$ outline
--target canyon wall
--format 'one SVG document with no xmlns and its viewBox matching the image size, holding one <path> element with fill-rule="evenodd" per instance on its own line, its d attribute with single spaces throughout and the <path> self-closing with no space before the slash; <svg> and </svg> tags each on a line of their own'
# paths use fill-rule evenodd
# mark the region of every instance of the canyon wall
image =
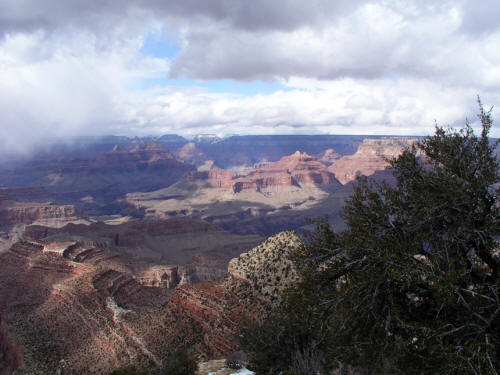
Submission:
<svg viewBox="0 0 500 375">
<path fill-rule="evenodd" d="M 405 148 L 409 148 L 419 140 L 417 138 L 403 137 L 387 137 L 385 138 L 365 138 L 355 154 L 343 157 L 333 162 L 333 164 L 327 169 L 334 173 L 337 179 L 344 184 L 355 179 L 358 174 L 369 176 L 373 174 L 377 171 L 384 170 L 388 165 L 384 158 L 393 158 L 399 156 Z"/>
<path fill-rule="evenodd" d="M 23 224 L 31 224 L 35 222 L 52 222 L 57 226 L 61 226 L 72 220 L 77 220 L 78 216 L 73 205 L 64 205 L 60 206 L 56 205 L 30 202 L 15 202 L 9 201 L 7 202 L 0 203 L 0 226 L 6 225 Z"/>
</svg>

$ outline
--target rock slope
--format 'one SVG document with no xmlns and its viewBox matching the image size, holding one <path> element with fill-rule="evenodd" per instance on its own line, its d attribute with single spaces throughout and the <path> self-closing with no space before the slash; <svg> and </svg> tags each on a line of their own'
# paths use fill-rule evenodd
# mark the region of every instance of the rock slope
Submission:
<svg viewBox="0 0 500 375">
<path fill-rule="evenodd" d="M 70 222 L 77 221 L 79 218 L 73 205 L 53 205 L 49 203 L 23 202 L 3 201 L 5 202 L 0 202 L 0 226 L 6 225 L 23 224 L 42 223 L 57 226 L 62 226 Z"/>
<path fill-rule="evenodd" d="M 302 245 L 300 238 L 293 232 L 282 232 L 268 239 L 254 249 L 231 261 L 228 273 L 221 280 L 190 285 L 184 285 L 177 288 L 159 316 L 153 314 L 135 318 L 134 327 L 142 327 L 145 320 L 153 320 L 155 327 L 161 327 L 167 332 L 159 342 L 156 331 L 146 330 L 145 335 L 145 342 L 156 351 L 160 352 L 166 348 L 172 349 L 181 345 L 189 346 L 198 354 L 200 359 L 220 358 L 238 349 L 238 337 L 243 319 L 261 319 L 279 299 L 279 293 L 298 280 L 297 274 L 288 257 L 290 253 Z"/>
<path fill-rule="evenodd" d="M 290 258 L 291 253 L 296 250 L 302 245 L 302 241 L 296 233 L 289 231 L 279 233 L 269 238 L 261 244 L 250 251 L 242 254 L 237 258 L 231 260 L 228 267 L 228 273 L 234 277 L 250 282 L 254 290 L 260 298 L 264 298 L 271 302 L 278 300 L 279 294 L 282 290 L 290 286 L 298 281 L 299 277 Z"/>
</svg>

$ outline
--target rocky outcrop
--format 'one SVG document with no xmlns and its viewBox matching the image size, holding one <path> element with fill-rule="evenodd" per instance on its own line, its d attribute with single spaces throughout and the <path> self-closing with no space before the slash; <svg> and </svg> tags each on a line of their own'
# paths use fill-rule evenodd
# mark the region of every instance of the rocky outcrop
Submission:
<svg viewBox="0 0 500 375">
<path fill-rule="evenodd" d="M 299 280 L 299 277 L 289 256 L 303 244 L 299 236 L 295 233 L 290 231 L 285 231 L 277 234 L 269 238 L 261 244 L 247 253 L 243 253 L 237 258 L 231 260 L 228 267 L 228 272 L 233 276 L 250 282 L 254 290 L 260 298 L 264 298 L 270 302 L 278 301 L 279 293 Z"/>
<path fill-rule="evenodd" d="M 216 166 L 212 166 L 211 168 L 205 171 L 198 171 L 190 174 L 188 178 L 192 181 L 201 181 L 205 182 L 205 187 L 220 188 L 231 189 L 234 184 L 233 180 L 236 176 L 236 173 L 226 170 L 221 169 Z"/>
<path fill-rule="evenodd" d="M 187 269 L 179 269 L 177 278 L 184 279 L 188 282 L 214 280 L 227 270 L 227 265 L 230 259 L 251 248 L 262 241 L 262 237 L 254 235 L 241 235 L 233 234 L 223 230 L 216 225 L 199 220 L 194 220 L 187 218 L 171 218 L 173 219 L 132 220 L 121 224 L 111 225 L 99 222 L 88 225 L 78 224 L 69 224 L 61 228 L 49 228 L 41 226 L 29 226 L 25 232 L 25 238 L 42 243 L 55 249 L 53 244 L 76 243 L 78 246 L 63 250 L 64 256 L 72 260 L 82 260 L 96 264 L 119 255 L 135 262 L 142 261 L 150 263 L 182 266 Z M 144 279 L 152 278 L 151 284 L 161 284 L 165 282 L 162 275 L 156 276 L 151 274 Z M 128 271 L 140 272 L 136 269 Z"/>
<path fill-rule="evenodd" d="M 410 147 L 418 141 L 418 138 L 400 137 L 388 137 L 384 138 L 365 138 L 354 155 L 345 156 L 333 163 L 328 170 L 334 173 L 337 179 L 344 184 L 355 179 L 358 174 L 369 176 L 380 170 L 384 170 L 388 165 L 384 158 L 391 158 L 396 157 L 401 154 L 404 149 Z"/>
<path fill-rule="evenodd" d="M 262 319 L 274 303 L 278 301 L 280 292 L 298 280 L 298 276 L 288 256 L 303 243 L 294 232 L 283 232 L 269 239 L 251 251 L 230 262 L 229 272 L 222 278 L 216 281 L 199 283 L 192 285 L 183 285 L 177 288 L 166 306 L 162 309 L 161 318 L 155 325 L 166 330 L 160 342 L 156 331 L 148 331 L 144 333 L 145 341 L 148 346 L 159 352 L 182 345 L 189 347 L 202 359 L 220 358 L 239 349 L 238 336 L 244 319 Z M 144 320 L 160 319 L 150 315 L 136 318 L 133 324 L 138 328 Z"/>
<path fill-rule="evenodd" d="M 257 220 L 268 219 L 272 221 L 271 215 L 284 212 L 290 212 L 282 216 L 289 216 L 278 229 L 297 228 L 297 223 L 293 227 L 287 226 L 292 220 L 305 224 L 304 215 L 294 210 L 307 210 L 318 206 L 333 193 L 339 190 L 342 186 L 333 173 L 328 170 L 327 166 L 308 154 L 297 151 L 293 154 L 282 158 L 277 162 L 269 163 L 249 171 L 241 171 L 242 174 L 214 167 L 207 171 L 199 171 L 187 174 L 178 182 L 170 187 L 152 192 L 129 193 L 124 200 L 138 210 L 143 210 L 146 216 L 156 218 L 189 217 L 216 223 L 232 231 L 243 233 L 240 228 L 242 220 L 254 218 Z M 267 225 L 256 233 L 267 235 L 276 233 L 276 225 L 271 227 Z M 291 217 L 300 215 L 300 221 Z"/>
<path fill-rule="evenodd" d="M 292 186 L 300 187 L 305 185 L 326 186 L 335 186 L 339 185 L 333 173 L 329 172 L 326 166 L 315 158 L 307 154 L 296 151 L 293 155 L 282 157 L 278 162 L 260 164 L 257 168 L 253 168 L 247 174 L 239 175 L 232 171 L 222 169 L 216 166 L 212 166 L 209 170 L 193 172 L 186 176 L 186 182 L 203 182 L 202 188 L 221 188 L 226 191 L 237 193 L 246 190 L 262 191 L 269 188 L 289 187 Z"/>
<path fill-rule="evenodd" d="M 154 265 L 142 271 L 137 273 L 136 279 L 139 283 L 145 286 L 154 287 L 158 287 L 173 288 L 177 286 L 180 282 L 183 274 L 184 267 L 174 266 Z"/>
<path fill-rule="evenodd" d="M 332 150 L 331 148 L 326 150 L 319 156 L 319 160 L 320 160 L 325 163 L 330 165 L 331 164 L 341 158 L 342 156 L 333 149 Z"/>
<path fill-rule="evenodd" d="M 10 337 L 15 337 L 22 353 L 26 373 L 35 374 L 54 373 L 62 361 L 66 362 L 69 373 L 101 374 L 132 361 L 145 365 L 155 362 L 155 358 L 141 340 L 140 333 L 133 330 L 126 322 L 126 315 L 139 314 L 143 311 L 156 310 L 167 302 L 173 290 L 165 287 L 154 288 L 141 285 L 133 274 L 108 267 L 109 263 L 75 262 L 55 252 L 44 251 L 44 246 L 30 241 L 22 241 L 13 245 L 9 251 L 0 255 L 0 303 L 3 321 Z"/>
<path fill-rule="evenodd" d="M 310 155 L 296 151 L 293 155 L 282 157 L 279 161 L 272 163 L 268 163 L 260 168 L 251 171 L 245 176 L 239 177 L 233 180 L 232 189 L 236 193 L 246 189 L 254 189 L 258 191 L 262 189 L 283 186 L 321 185 L 330 185 L 338 183 L 335 178 L 334 174 L 328 171 L 326 166 Z"/>
</svg>

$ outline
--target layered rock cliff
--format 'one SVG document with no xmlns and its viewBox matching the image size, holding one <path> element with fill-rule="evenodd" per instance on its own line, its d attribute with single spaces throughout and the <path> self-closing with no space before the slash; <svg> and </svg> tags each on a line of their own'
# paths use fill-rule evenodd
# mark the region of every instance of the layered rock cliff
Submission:
<svg viewBox="0 0 500 375">
<path fill-rule="evenodd" d="M 23 224 L 31 224 L 36 222 L 61 226 L 67 224 L 68 222 L 77 220 L 78 216 L 73 205 L 53 205 L 49 203 L 21 202 L 5 201 L 0 203 L 0 226 L 6 225 Z"/>
<path fill-rule="evenodd" d="M 326 167 L 315 158 L 307 154 L 296 151 L 293 155 L 283 157 L 278 161 L 274 163 L 269 163 L 260 168 L 251 171 L 245 176 L 237 178 L 233 181 L 233 191 L 238 192 L 244 189 L 254 189 L 258 191 L 262 189 L 283 186 L 321 185 L 330 185 L 338 183 L 333 173 L 329 172 Z"/>
<path fill-rule="evenodd" d="M 278 212 L 309 209 L 328 197 L 333 192 L 341 187 L 340 183 L 324 164 L 308 154 L 297 151 L 293 154 L 282 158 L 278 162 L 267 163 L 242 174 L 214 167 L 207 171 L 199 171 L 188 174 L 171 187 L 152 192 L 126 194 L 126 201 L 137 209 L 145 211 L 147 217 L 169 217 L 188 216 L 218 223 L 229 229 L 245 218 L 269 216 Z M 291 211 L 289 215 L 297 215 Z"/>
<path fill-rule="evenodd" d="M 255 235 L 243 235 L 233 234 L 223 230 L 216 225 L 201 221 L 187 218 L 173 218 L 157 220 L 132 220 L 119 224 L 112 225 L 99 222 L 88 225 L 78 224 L 70 224 L 62 228 L 49 228 L 41 226 L 31 226 L 26 229 L 25 237 L 42 243 L 56 243 L 73 242 L 78 243 L 80 247 L 89 249 L 89 253 L 77 254 L 69 250 L 66 255 L 74 257 L 93 259 L 98 259 L 99 251 L 106 255 L 117 254 L 135 261 L 141 260 L 158 264 L 180 265 L 184 267 L 179 272 L 178 277 L 186 282 L 214 280 L 227 270 L 227 265 L 230 259 L 251 248 L 262 241 L 262 237 Z M 160 279 L 151 283 L 162 283 Z"/>
<path fill-rule="evenodd" d="M 396 157 L 401 154 L 404 149 L 410 147 L 418 141 L 418 138 L 402 137 L 388 137 L 384 138 L 365 138 L 354 155 L 345 156 L 334 162 L 328 169 L 335 174 L 335 176 L 340 182 L 344 184 L 355 179 L 358 174 L 369 176 L 380 170 L 384 170 L 388 165 L 384 158 L 391 158 Z"/>
<path fill-rule="evenodd" d="M 143 344 L 139 336 L 120 320 L 125 313 L 138 313 L 143 309 L 153 309 L 165 303 L 171 294 L 171 289 L 144 287 L 133 274 L 110 268 L 110 262 L 91 263 L 72 261 L 53 251 L 44 251 L 44 246 L 24 240 L 12 246 L 10 250 L 0 256 L 0 301 L 3 311 L 4 322 L 11 337 L 15 337 L 19 345 L 25 369 L 20 373 L 39 374 L 55 373 L 62 359 L 67 363 L 71 373 L 99 374 L 106 373 L 132 359 L 146 365 L 155 362 L 155 358 Z"/>
<path fill-rule="evenodd" d="M 176 289 L 167 305 L 162 309 L 161 316 L 149 315 L 134 318 L 134 327 L 141 327 L 146 319 L 155 322 L 153 331 L 148 324 L 144 333 L 145 343 L 155 351 L 161 352 L 167 348 L 172 349 L 181 345 L 189 346 L 201 359 L 220 358 L 238 349 L 238 336 L 244 319 L 262 319 L 274 304 L 279 300 L 281 291 L 290 286 L 298 280 L 297 272 L 288 256 L 302 245 L 300 238 L 293 232 L 282 232 L 268 239 L 254 249 L 231 261 L 228 274 L 216 281 L 181 286 Z M 165 329 L 165 333 L 158 342 L 157 328 Z"/>
<path fill-rule="evenodd" d="M 174 153 L 178 159 L 182 160 L 191 164 L 197 165 L 201 165 L 208 159 L 204 152 L 197 147 L 195 142 L 189 142 L 179 149 L 174 152 Z"/>
</svg>

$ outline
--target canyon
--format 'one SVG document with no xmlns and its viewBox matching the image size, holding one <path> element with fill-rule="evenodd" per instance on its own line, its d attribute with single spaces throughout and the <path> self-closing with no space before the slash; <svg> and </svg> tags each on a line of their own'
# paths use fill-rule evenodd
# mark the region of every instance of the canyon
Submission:
<svg viewBox="0 0 500 375">
<path fill-rule="evenodd" d="M 219 358 L 238 350 L 238 335 L 243 319 L 261 320 L 279 300 L 281 291 L 299 280 L 288 255 L 303 245 L 299 235 L 312 229 L 308 218 L 326 217 L 336 231 L 343 229 L 342 205 L 352 192 L 355 175 L 365 174 L 378 181 L 392 181 L 385 158 L 395 156 L 416 141 L 412 138 L 341 136 L 237 136 L 221 139 L 205 136 L 189 141 L 173 135 L 155 138 L 107 137 L 75 140 L 73 145 L 67 144 L 45 148 L 35 158 L 0 164 L 0 373 L 45 374 L 64 369 L 65 373 L 102 374 L 129 363 L 155 368 L 168 353 L 185 346 L 201 360 Z"/>
<path fill-rule="evenodd" d="M 311 209 L 342 187 L 325 165 L 312 156 L 297 151 L 291 155 L 283 157 L 276 162 L 263 163 L 241 174 L 214 166 L 207 170 L 187 174 L 178 182 L 167 188 L 147 193 L 128 193 L 124 200 L 139 210 L 144 210 L 147 217 L 169 217 L 188 216 L 217 223 L 228 230 L 237 231 L 231 224 L 237 224 L 239 220 L 246 218 L 261 218 L 265 216 L 271 217 L 278 212 L 292 212 L 288 215 L 296 215 L 295 211 Z M 267 235 L 271 233 L 257 233 Z"/>
<path fill-rule="evenodd" d="M 284 287 L 298 280 L 291 261 L 285 260 L 302 242 L 292 231 L 275 235 L 254 249 L 232 261 L 229 272 L 216 280 L 197 283 L 181 283 L 179 267 L 160 267 L 152 264 L 133 262 L 128 258 L 93 248 L 85 248 L 75 242 L 57 243 L 24 239 L 13 245 L 8 252 L 0 255 L 0 304 L 2 308 L 2 322 L 0 328 L 0 343 L 6 350 L 0 361 L 4 367 L 15 368 L 21 373 L 43 374 L 53 372 L 64 363 L 67 373 L 101 374 L 131 362 L 148 366 L 158 365 L 169 352 L 186 345 L 202 359 L 221 357 L 238 349 L 237 337 L 242 320 L 248 318 L 258 319 L 263 317 Z M 152 282 L 147 276 L 162 274 L 162 283 Z M 274 280 L 273 287 L 265 286 L 266 280 Z M 276 265 L 274 259 L 281 259 L 283 263 Z"/>
</svg>

